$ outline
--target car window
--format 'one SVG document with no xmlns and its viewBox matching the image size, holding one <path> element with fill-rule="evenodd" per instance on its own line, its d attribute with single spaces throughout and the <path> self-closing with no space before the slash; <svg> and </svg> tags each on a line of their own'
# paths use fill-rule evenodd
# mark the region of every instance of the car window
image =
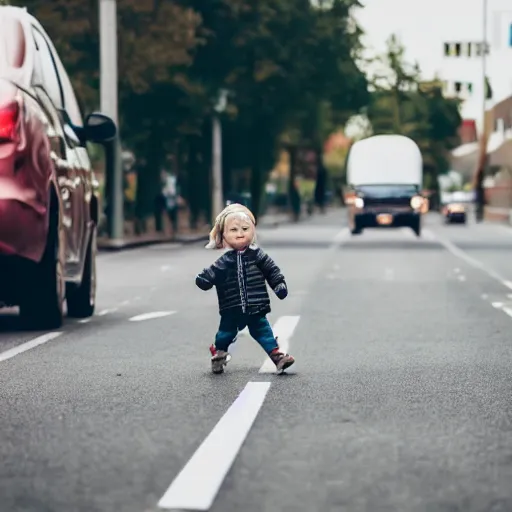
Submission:
<svg viewBox="0 0 512 512">
<path fill-rule="evenodd" d="M 36 56 L 34 66 L 33 85 L 41 85 L 46 91 L 54 105 L 60 109 L 64 108 L 63 94 L 60 80 L 55 66 L 53 60 L 51 52 L 45 38 L 39 30 L 33 27 L 33 35 L 36 46 Z"/>
<path fill-rule="evenodd" d="M 66 110 L 73 124 L 77 126 L 83 126 L 83 120 L 80 108 L 69 77 L 50 39 L 43 35 L 40 30 L 34 28 L 34 35 L 38 48 L 38 53 L 40 57 L 41 71 L 44 80 L 43 85 L 49 89 L 48 93 L 55 105 Z"/>
<path fill-rule="evenodd" d="M 26 51 L 26 42 L 24 30 L 19 20 L 14 19 L 10 16 L 0 16 L 0 72 L 2 76 L 10 76 L 13 71 L 21 69 L 25 65 Z"/>
</svg>

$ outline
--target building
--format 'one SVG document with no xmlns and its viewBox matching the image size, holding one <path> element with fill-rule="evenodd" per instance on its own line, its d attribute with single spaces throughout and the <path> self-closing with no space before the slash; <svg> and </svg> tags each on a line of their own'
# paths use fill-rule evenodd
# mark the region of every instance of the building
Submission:
<svg viewBox="0 0 512 512">
<path fill-rule="evenodd" d="M 447 96 L 456 96 L 463 100 L 461 114 L 464 120 L 460 130 L 462 145 L 452 152 L 452 167 L 461 173 L 469 181 L 476 169 L 480 146 L 478 140 L 483 128 L 484 112 L 484 104 L 487 113 L 486 117 L 491 134 L 488 143 L 488 161 L 491 172 L 487 184 L 492 186 L 492 176 L 497 173 L 507 173 L 506 168 L 512 170 L 512 157 L 508 148 L 512 134 L 512 5 L 509 0 L 482 0 L 481 8 L 487 4 L 487 45 L 483 45 L 483 15 L 480 20 L 481 28 L 480 33 L 481 39 L 473 37 L 453 37 L 446 40 L 440 49 L 443 55 L 443 63 L 440 72 L 444 85 L 443 90 Z M 471 35 L 462 29 L 458 31 L 461 35 Z M 484 56 L 486 83 L 484 88 Z"/>
</svg>

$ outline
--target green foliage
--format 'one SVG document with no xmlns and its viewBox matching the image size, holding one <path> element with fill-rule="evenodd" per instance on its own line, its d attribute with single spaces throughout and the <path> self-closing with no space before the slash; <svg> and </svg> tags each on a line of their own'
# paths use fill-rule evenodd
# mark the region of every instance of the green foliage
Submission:
<svg viewBox="0 0 512 512">
<path fill-rule="evenodd" d="M 118 0 L 119 107 L 122 143 L 135 152 L 139 169 L 137 208 L 139 217 L 143 218 L 152 212 L 154 198 L 159 189 L 159 171 L 166 163 L 166 154 L 174 154 L 187 200 L 196 214 L 202 211 L 209 215 L 211 148 L 211 120 L 214 102 L 220 88 L 230 90 L 228 107 L 222 115 L 224 161 L 226 190 L 233 172 L 251 169 L 251 190 L 254 202 L 258 205 L 267 173 L 272 168 L 277 150 L 282 142 L 319 147 L 330 132 L 339 127 L 369 101 L 366 78 L 355 64 L 360 51 L 360 31 L 351 16 L 351 10 L 359 6 L 358 0 L 335 0 L 313 2 L 302 0 Z M 99 104 L 99 29 L 97 0 L 19 0 L 11 3 L 25 6 L 43 25 L 52 39 L 86 110 L 97 109 Z"/>
<path fill-rule="evenodd" d="M 375 89 L 367 112 L 374 134 L 389 134 L 394 133 L 408 136 L 416 142 L 422 151 L 425 173 L 425 186 L 437 187 L 437 175 L 448 170 L 448 151 L 459 145 L 458 131 L 461 121 L 458 101 L 443 97 L 441 84 L 436 80 L 432 82 L 422 82 L 419 68 L 404 61 L 404 49 L 395 36 L 390 36 L 387 52 L 382 60 L 387 68 L 387 73 L 377 77 L 373 84 Z"/>
</svg>

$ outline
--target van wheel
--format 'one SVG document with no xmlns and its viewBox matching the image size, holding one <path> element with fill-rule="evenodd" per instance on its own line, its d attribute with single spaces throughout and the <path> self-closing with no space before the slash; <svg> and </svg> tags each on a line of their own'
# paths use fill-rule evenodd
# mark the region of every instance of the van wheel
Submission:
<svg viewBox="0 0 512 512">
<path fill-rule="evenodd" d="M 29 328 L 37 330 L 45 330 L 61 328 L 63 321 L 63 306 L 65 293 L 64 272 L 64 244 L 58 224 L 58 217 L 52 214 L 48 234 L 46 247 L 41 261 L 35 265 L 27 275 L 26 295 L 20 302 L 20 315 L 23 323 L 26 323 Z"/>
<path fill-rule="evenodd" d="M 418 238 L 419 237 L 421 236 L 421 224 L 420 219 L 418 219 L 412 222 L 411 226 L 412 229 Z"/>
<path fill-rule="evenodd" d="M 85 260 L 82 280 L 79 286 L 71 289 L 67 295 L 67 309 L 69 317 L 78 318 L 86 318 L 94 315 L 96 292 L 96 228 L 94 227 L 90 237 Z"/>
<path fill-rule="evenodd" d="M 359 226 L 357 222 L 354 222 L 354 225 L 352 229 L 351 230 L 351 234 L 354 235 L 359 235 L 362 233 L 363 229 Z"/>
</svg>

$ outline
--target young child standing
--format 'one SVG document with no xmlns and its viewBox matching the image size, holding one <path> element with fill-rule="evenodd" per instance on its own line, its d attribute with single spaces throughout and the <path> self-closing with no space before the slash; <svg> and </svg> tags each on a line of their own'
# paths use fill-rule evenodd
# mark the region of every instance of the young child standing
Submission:
<svg viewBox="0 0 512 512">
<path fill-rule="evenodd" d="M 295 363 L 293 357 L 280 351 L 276 338 L 266 316 L 271 311 L 270 300 L 267 290 L 267 282 L 279 299 L 283 300 L 288 294 L 285 278 L 276 264 L 263 250 L 255 245 L 256 237 L 254 216 L 248 209 L 239 204 L 231 204 L 218 215 L 210 235 L 210 241 L 205 248 L 212 249 L 226 249 L 228 250 L 209 267 L 196 276 L 196 286 L 205 291 L 216 286 L 220 317 L 220 324 L 215 339 L 215 343 L 210 346 L 212 369 L 213 373 L 222 373 L 228 360 L 228 348 L 235 340 L 239 331 L 247 327 L 251 335 L 260 345 L 274 363 L 279 373 Z"/>
</svg>

